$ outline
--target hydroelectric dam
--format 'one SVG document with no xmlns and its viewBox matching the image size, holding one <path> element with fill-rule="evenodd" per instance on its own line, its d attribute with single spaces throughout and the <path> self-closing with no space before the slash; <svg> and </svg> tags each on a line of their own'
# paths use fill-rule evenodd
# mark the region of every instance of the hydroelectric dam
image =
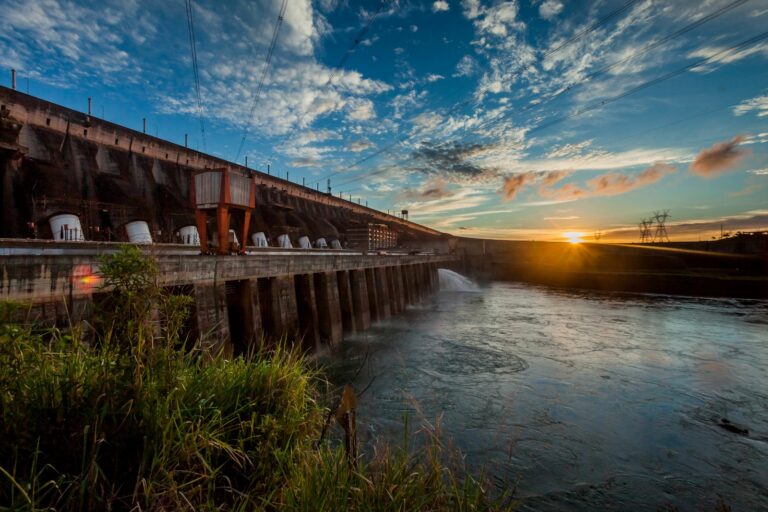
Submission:
<svg viewBox="0 0 768 512">
<path fill-rule="evenodd" d="M 230 352 L 242 352 L 261 335 L 302 339 L 309 348 L 321 343 L 336 345 L 346 332 L 356 332 L 401 311 L 438 288 L 437 268 L 455 263 L 455 238 L 399 217 L 264 172 L 258 171 L 134 130 L 0 86 L 0 300 L 24 303 L 27 319 L 68 325 L 88 318 L 103 289 L 99 269 L 102 255 L 116 252 L 123 243 L 137 244 L 157 262 L 161 286 L 193 298 L 193 313 L 187 333 L 204 336 L 213 345 Z"/>
</svg>

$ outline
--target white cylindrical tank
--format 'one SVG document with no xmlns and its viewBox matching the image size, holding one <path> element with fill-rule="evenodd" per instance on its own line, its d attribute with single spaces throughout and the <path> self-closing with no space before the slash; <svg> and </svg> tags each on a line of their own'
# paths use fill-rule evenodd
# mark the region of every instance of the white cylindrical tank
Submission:
<svg viewBox="0 0 768 512">
<path fill-rule="evenodd" d="M 133 221 L 126 224 L 125 225 L 126 232 L 128 236 L 129 242 L 139 244 L 152 243 L 152 239 L 148 224 L 144 221 Z"/>
<path fill-rule="evenodd" d="M 178 232 L 182 242 L 185 245 L 200 245 L 199 233 L 197 227 L 192 225 L 180 228 Z"/>
<path fill-rule="evenodd" d="M 237 237 L 234 229 L 230 229 L 228 232 L 228 243 L 233 244 L 239 245 L 239 241 Z M 217 247 L 219 242 L 218 233 L 217 231 L 212 232 L 211 245 Z"/>
<path fill-rule="evenodd" d="M 299 247 L 303 249 L 311 249 L 311 243 L 308 237 L 307 236 L 303 236 L 299 238 Z"/>
<path fill-rule="evenodd" d="M 84 237 L 78 216 L 71 214 L 61 214 L 50 217 L 49 221 L 53 236 L 53 239 L 57 241 L 84 241 Z"/>
<path fill-rule="evenodd" d="M 292 248 L 292 244 L 290 238 L 288 234 L 283 234 L 278 237 L 278 243 L 279 247 L 284 248 Z"/>
<path fill-rule="evenodd" d="M 257 232 L 252 235 L 252 240 L 255 247 L 268 247 L 268 242 L 264 232 Z"/>
<path fill-rule="evenodd" d="M 316 247 L 319 248 L 326 248 L 329 246 L 328 245 L 325 238 L 318 238 L 316 242 Z"/>
<path fill-rule="evenodd" d="M 342 247 L 341 243 L 338 239 L 334 239 L 333 241 L 332 239 L 331 245 L 332 249 L 342 249 Z"/>
</svg>

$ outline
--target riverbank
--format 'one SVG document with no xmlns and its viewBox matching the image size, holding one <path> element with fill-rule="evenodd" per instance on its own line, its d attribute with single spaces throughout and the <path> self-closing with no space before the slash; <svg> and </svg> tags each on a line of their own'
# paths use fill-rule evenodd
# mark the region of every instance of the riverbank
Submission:
<svg viewBox="0 0 768 512">
<path fill-rule="evenodd" d="M 520 281 L 559 287 L 580 288 L 597 290 L 711 297 L 725 297 L 763 299 L 768 298 L 768 255 L 723 253 L 666 247 L 618 244 L 575 244 L 552 242 L 521 242 L 487 241 L 484 245 L 475 241 L 463 247 L 463 266 L 460 270 L 482 280 Z"/>
</svg>

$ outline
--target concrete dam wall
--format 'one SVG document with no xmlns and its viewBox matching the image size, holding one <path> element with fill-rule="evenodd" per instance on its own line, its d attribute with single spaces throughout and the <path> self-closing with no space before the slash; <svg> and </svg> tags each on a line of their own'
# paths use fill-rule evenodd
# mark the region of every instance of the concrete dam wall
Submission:
<svg viewBox="0 0 768 512">
<path fill-rule="evenodd" d="M 61 212 L 79 216 L 85 239 L 97 241 L 127 240 L 125 225 L 136 220 L 147 221 L 154 242 L 179 243 L 178 229 L 196 224 L 190 194 L 192 173 L 206 169 L 234 169 L 257 179 L 256 207 L 251 218 L 250 234 L 263 231 L 273 246 L 280 235 L 289 234 L 295 246 L 299 237 L 338 239 L 346 248 L 350 230 L 371 224 L 383 224 L 395 233 L 401 247 L 418 247 L 420 243 L 438 243 L 450 237 L 432 229 L 320 191 L 245 167 L 6 88 L 0 89 L 0 237 L 52 239 L 53 235 L 48 220 Z M 232 228 L 238 231 L 240 219 L 234 217 Z"/>
<path fill-rule="evenodd" d="M 111 291 L 102 286 L 99 270 L 103 255 L 116 252 L 124 242 L 138 243 L 158 264 L 160 286 L 193 299 L 193 313 L 186 332 L 194 339 L 201 337 L 214 347 L 235 354 L 244 352 L 261 337 L 299 339 L 310 349 L 321 343 L 336 346 L 345 334 L 365 330 L 374 322 L 396 314 L 438 288 L 437 269 L 456 260 L 449 253 L 452 237 L 418 224 L 268 174 L 257 171 L 0 86 L 0 300 L 25 303 L 24 320 L 69 326 L 89 319 L 96 307 Z M 198 232 L 193 185 L 195 175 L 213 170 L 246 178 L 255 198 L 246 218 L 233 215 L 227 225 L 242 237 L 247 217 L 250 225 L 236 257 L 220 250 L 218 255 L 202 255 L 199 239 L 191 242 L 179 235 Z M 392 250 L 380 251 L 377 242 Z M 357 243 L 358 250 L 345 249 Z"/>
</svg>

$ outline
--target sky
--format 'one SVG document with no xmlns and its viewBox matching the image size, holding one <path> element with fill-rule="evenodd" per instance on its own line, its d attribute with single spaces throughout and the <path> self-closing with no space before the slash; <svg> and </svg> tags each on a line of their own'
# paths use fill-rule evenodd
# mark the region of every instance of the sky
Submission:
<svg viewBox="0 0 768 512">
<path fill-rule="evenodd" d="M 624 242 L 639 240 L 638 222 L 657 211 L 670 210 L 669 233 L 671 240 L 706 240 L 725 232 L 768 230 L 768 0 L 607 0 L 601 1 L 525 0 L 190 0 L 196 56 L 192 55 L 186 1 L 122 0 L 0 0 L 0 84 L 10 85 L 10 68 L 18 69 L 18 89 L 81 111 L 93 97 L 93 115 L 139 130 L 146 116 L 149 133 L 180 144 L 188 132 L 191 147 L 259 169 L 326 191 L 329 178 L 332 192 L 384 211 L 409 210 L 409 219 L 455 235 L 503 239 L 562 240 L 567 232 L 583 233 L 583 239 Z"/>
</svg>

